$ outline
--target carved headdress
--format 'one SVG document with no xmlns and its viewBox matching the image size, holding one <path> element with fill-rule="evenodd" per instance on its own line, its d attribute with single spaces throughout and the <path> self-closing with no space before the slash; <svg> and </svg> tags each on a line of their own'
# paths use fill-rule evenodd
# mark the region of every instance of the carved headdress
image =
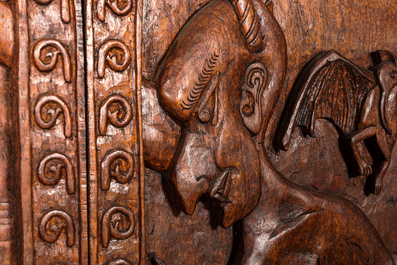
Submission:
<svg viewBox="0 0 397 265">
<path fill-rule="evenodd" d="M 183 124 L 200 108 L 200 104 L 211 92 L 203 92 L 216 89 L 217 83 L 222 78 L 227 78 L 228 86 L 241 86 L 241 77 L 248 76 L 254 79 L 258 76 L 253 74 L 244 75 L 244 71 L 253 63 L 259 63 L 264 65 L 265 70 L 261 70 L 264 74 L 265 85 L 263 89 L 268 91 L 264 95 L 266 102 L 278 100 L 286 69 L 286 48 L 284 36 L 280 27 L 267 7 L 261 0 L 214 0 L 200 10 L 186 23 L 177 36 L 157 70 L 155 79 L 159 87 L 159 99 L 162 106 L 174 119 Z M 232 75 L 239 75 L 239 84 L 231 84 L 231 76 L 223 75 L 226 71 L 230 71 Z M 262 108 L 271 108 L 274 102 L 264 104 L 262 101 Z M 244 82 L 254 84 L 255 80 L 247 80 Z"/>
</svg>

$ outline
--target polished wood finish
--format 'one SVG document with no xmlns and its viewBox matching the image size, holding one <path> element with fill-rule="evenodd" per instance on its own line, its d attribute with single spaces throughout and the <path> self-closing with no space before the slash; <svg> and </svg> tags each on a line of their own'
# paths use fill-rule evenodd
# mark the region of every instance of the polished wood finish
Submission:
<svg viewBox="0 0 397 265">
<path fill-rule="evenodd" d="M 396 65 L 395 32 L 396 4 L 392 2 L 386 7 L 378 1 L 309 1 L 222 0 L 176 1 L 102 0 L 85 2 L 68 0 L 8 0 L 0 4 L 0 145 L 0 264 L 352 264 L 395 264 L 397 249 L 395 194 L 397 190 L 394 166 Z"/>
</svg>

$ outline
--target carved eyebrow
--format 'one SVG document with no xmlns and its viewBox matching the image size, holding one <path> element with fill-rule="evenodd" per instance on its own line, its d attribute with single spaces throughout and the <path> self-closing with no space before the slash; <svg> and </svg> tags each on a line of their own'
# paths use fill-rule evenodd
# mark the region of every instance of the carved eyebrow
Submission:
<svg viewBox="0 0 397 265">
<path fill-rule="evenodd" d="M 198 80 L 195 84 L 192 90 L 190 91 L 186 101 L 182 100 L 181 106 L 183 110 L 188 110 L 192 109 L 195 105 L 195 104 L 200 97 L 202 90 L 206 87 L 213 76 L 216 70 L 216 65 L 219 58 L 219 53 L 215 52 L 214 52 L 210 59 L 207 62 L 200 74 Z"/>
</svg>

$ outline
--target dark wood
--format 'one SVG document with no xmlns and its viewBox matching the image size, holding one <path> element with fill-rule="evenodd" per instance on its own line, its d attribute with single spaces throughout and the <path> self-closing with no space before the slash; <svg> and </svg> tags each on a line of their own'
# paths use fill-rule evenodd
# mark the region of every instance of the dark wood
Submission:
<svg viewBox="0 0 397 265">
<path fill-rule="evenodd" d="M 396 33 L 396 3 L 385 4 L 374 0 L 333 1 L 203 0 L 135 1 L 10 0 L 0 3 L 0 155 L 0 264 L 313 264 L 394 264 L 397 259 L 397 228 L 395 144 L 395 96 L 397 84 Z"/>
<path fill-rule="evenodd" d="M 395 97 L 397 81 L 397 60 L 393 53 L 386 51 L 376 51 L 372 55 L 374 61 L 371 70 L 363 69 L 353 64 L 336 52 L 332 51 L 317 55 L 303 70 L 290 97 L 292 102 L 295 93 L 299 93 L 298 99 L 293 106 L 290 121 L 285 127 L 285 134 L 281 140 L 281 145 L 284 149 L 288 149 L 295 126 L 301 127 L 304 134 L 314 136 L 316 119 L 326 119 L 333 123 L 341 134 L 342 140 L 347 140 L 351 143 L 340 152 L 345 152 L 350 148 L 352 152 L 353 161 L 347 161 L 348 165 L 355 165 L 358 170 L 352 177 L 360 177 L 364 185 L 372 180 L 374 185 L 370 190 L 377 195 L 381 192 L 383 185 L 383 178 L 390 165 L 391 155 L 395 141 L 395 119 L 396 115 L 395 104 Z M 364 158 L 369 154 L 364 142 L 373 138 L 374 143 L 380 152 L 373 154 L 370 162 Z M 376 166 L 373 160 L 378 160 L 378 171 L 371 169 Z M 288 105 L 283 116 L 288 115 Z"/>
</svg>

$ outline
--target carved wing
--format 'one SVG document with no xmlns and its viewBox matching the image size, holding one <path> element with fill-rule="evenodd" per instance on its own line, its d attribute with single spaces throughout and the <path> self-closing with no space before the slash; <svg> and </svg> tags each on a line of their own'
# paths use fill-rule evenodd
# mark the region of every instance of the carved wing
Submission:
<svg viewBox="0 0 397 265">
<path fill-rule="evenodd" d="M 294 88 L 298 93 L 298 99 L 294 105 L 291 116 L 282 141 L 283 147 L 287 149 L 295 126 L 301 127 L 303 133 L 313 136 L 315 123 L 317 119 L 328 119 L 339 129 L 346 135 L 355 130 L 358 120 L 362 104 L 363 104 L 367 94 L 372 88 L 375 83 L 375 79 L 371 71 L 357 66 L 336 52 L 332 50 L 331 51 L 323 53 L 316 57 L 312 62 L 307 65 L 298 78 Z"/>
</svg>

